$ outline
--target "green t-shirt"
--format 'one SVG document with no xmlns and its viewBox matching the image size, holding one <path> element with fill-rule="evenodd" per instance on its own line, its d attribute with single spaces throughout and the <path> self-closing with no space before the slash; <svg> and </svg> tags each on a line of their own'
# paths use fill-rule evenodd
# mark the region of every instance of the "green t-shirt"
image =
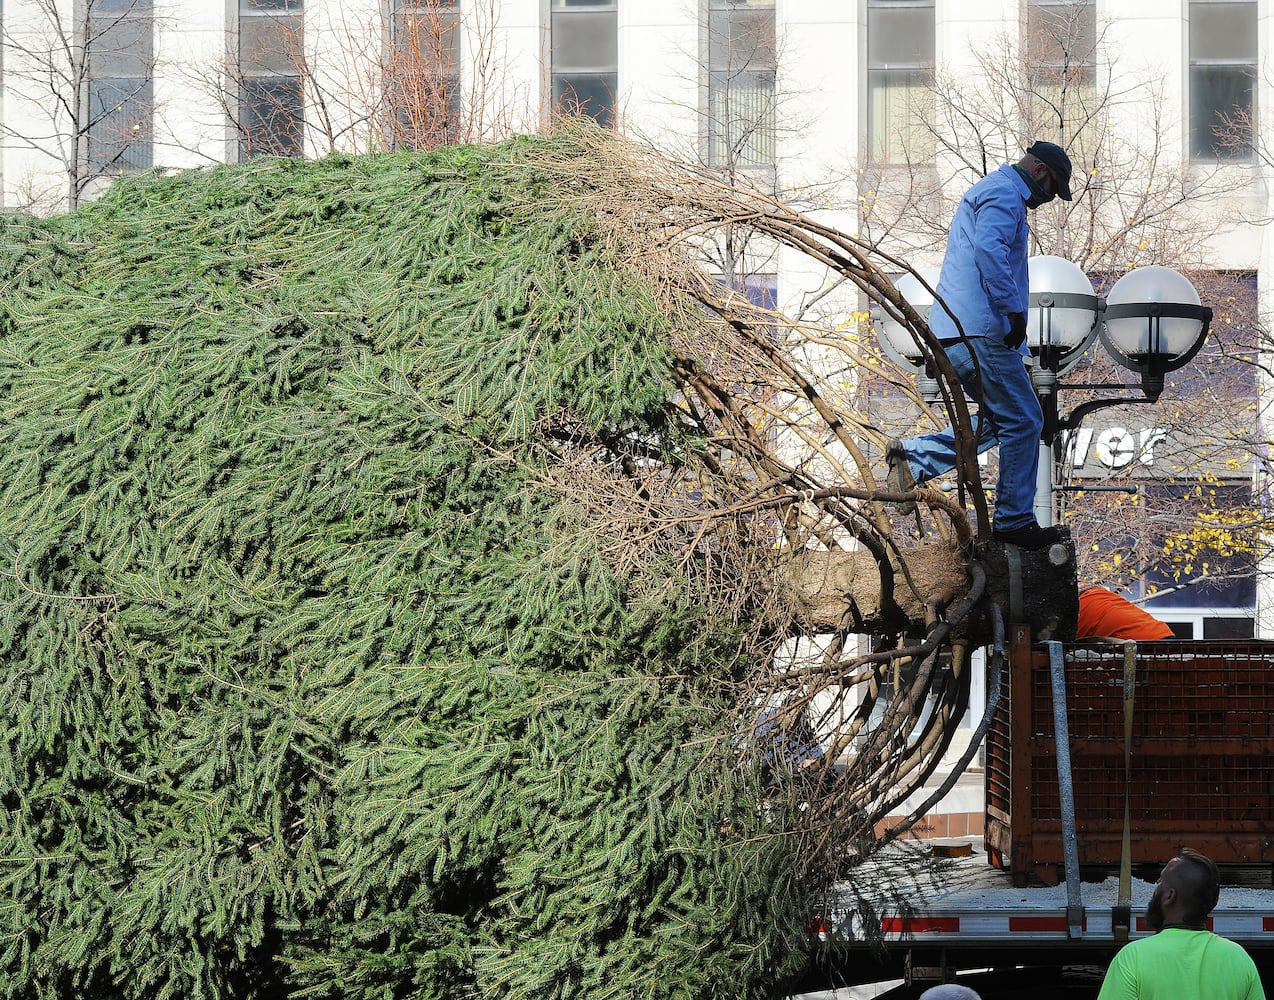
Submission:
<svg viewBox="0 0 1274 1000">
<path fill-rule="evenodd" d="M 1263 988 L 1253 960 L 1240 945 L 1207 931 L 1168 928 L 1150 937 L 1131 942 L 1118 952 L 1109 967 L 1097 1000 L 1264 1000 Z"/>
</svg>

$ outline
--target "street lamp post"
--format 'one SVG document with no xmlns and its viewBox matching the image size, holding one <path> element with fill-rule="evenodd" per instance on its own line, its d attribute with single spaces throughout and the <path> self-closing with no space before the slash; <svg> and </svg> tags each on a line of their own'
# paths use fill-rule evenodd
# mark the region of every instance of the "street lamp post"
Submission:
<svg viewBox="0 0 1274 1000">
<path fill-rule="evenodd" d="M 1090 280 L 1077 265 L 1067 259 L 1055 256 L 1038 256 L 1028 260 L 1029 280 L 1027 342 L 1031 352 L 1030 374 L 1044 417 L 1039 449 L 1034 510 L 1037 522 L 1044 526 L 1055 524 L 1053 492 L 1054 448 L 1059 427 L 1058 398 L 1061 377 L 1075 365 L 1097 336 L 1103 305 L 1095 294 Z"/>
</svg>

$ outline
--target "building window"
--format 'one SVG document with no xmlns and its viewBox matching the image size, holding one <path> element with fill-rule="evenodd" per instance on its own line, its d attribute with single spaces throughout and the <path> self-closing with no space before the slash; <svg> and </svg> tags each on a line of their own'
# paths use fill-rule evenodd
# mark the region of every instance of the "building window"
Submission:
<svg viewBox="0 0 1274 1000">
<path fill-rule="evenodd" d="M 86 31 L 87 89 L 86 155 L 88 176 L 111 176 L 152 166 L 153 72 L 153 13 L 151 0 L 99 0 L 88 9 L 84 26 Z"/>
<path fill-rule="evenodd" d="M 1254 494 L 1250 482 L 1235 481 L 1186 486 L 1159 481 L 1138 483 L 1145 513 L 1136 527 L 1146 545 L 1141 585 L 1147 595 L 1156 595 L 1155 607 L 1201 606 L 1247 611 L 1255 606 L 1259 540 L 1254 541 L 1250 527 L 1260 515 L 1260 497 Z"/>
<path fill-rule="evenodd" d="M 935 55 L 935 13 L 933 0 L 868 0 L 867 16 L 868 88 L 868 154 L 876 163 L 897 164 L 932 162 L 934 155 L 934 142 L 931 129 L 934 103 L 933 78 Z"/>
<path fill-rule="evenodd" d="M 717 280 L 720 284 L 741 293 L 754 308 L 773 312 L 777 307 L 777 273 L 754 272 L 743 274 L 737 274 L 732 278 L 726 275 L 718 275 Z"/>
<path fill-rule="evenodd" d="M 460 141 L 461 98 L 460 83 L 460 12 L 457 0 L 392 0 L 391 44 L 385 82 L 389 114 L 387 125 L 391 148 L 420 150 Z"/>
<path fill-rule="evenodd" d="M 1096 96 L 1096 51 L 1097 43 L 1096 4 L 1091 0 L 1031 0 L 1028 4 L 1025 42 L 1026 70 L 1032 103 L 1031 135 L 1049 139 L 1070 147 L 1091 118 Z"/>
<path fill-rule="evenodd" d="M 304 117 L 302 73 L 305 62 L 304 51 L 302 0 L 239 0 L 239 65 L 240 75 L 239 103 L 240 157 L 245 160 L 258 155 L 299 156 L 303 153 Z"/>
<path fill-rule="evenodd" d="M 707 163 L 730 170 L 773 166 L 775 158 L 775 88 L 776 68 L 774 0 L 709 0 L 707 52 L 708 60 Z"/>
<path fill-rule="evenodd" d="M 553 109 L 556 113 L 589 115 L 604 127 L 613 127 L 618 73 L 617 2 L 613 0 L 552 0 L 550 33 L 552 92 Z"/>
<path fill-rule="evenodd" d="M 1257 50 L 1257 2 L 1217 2 L 1213 0 L 1192 0 L 1189 10 L 1190 62 L 1190 146 L 1192 158 L 1214 160 L 1243 160 L 1251 157 L 1256 113 L 1255 94 Z"/>
</svg>

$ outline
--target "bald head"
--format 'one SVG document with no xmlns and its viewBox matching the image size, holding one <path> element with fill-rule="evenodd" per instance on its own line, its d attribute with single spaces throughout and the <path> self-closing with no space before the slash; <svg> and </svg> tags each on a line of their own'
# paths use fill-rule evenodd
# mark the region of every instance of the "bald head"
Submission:
<svg viewBox="0 0 1274 1000">
<path fill-rule="evenodd" d="M 927 989 L 921 996 L 919 1000 L 980 1000 L 979 994 L 970 988 L 956 984 L 944 984 Z"/>
</svg>

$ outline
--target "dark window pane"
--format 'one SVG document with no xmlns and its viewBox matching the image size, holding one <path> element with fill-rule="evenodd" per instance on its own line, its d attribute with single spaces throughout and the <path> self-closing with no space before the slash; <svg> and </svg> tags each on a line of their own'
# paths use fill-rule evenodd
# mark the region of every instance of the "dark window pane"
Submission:
<svg viewBox="0 0 1274 1000">
<path fill-rule="evenodd" d="M 1169 574 L 1147 573 L 1144 580 L 1147 585 L 1162 587 L 1167 592 L 1156 596 L 1145 604 L 1146 610 L 1156 613 L 1156 609 L 1203 607 L 1250 608 L 1254 606 L 1256 589 L 1255 576 L 1241 579 L 1202 582 L 1176 589 L 1170 589 L 1179 585 Z"/>
<path fill-rule="evenodd" d="M 90 0 L 87 10 L 90 16 L 97 14 L 110 14 L 148 17 L 152 15 L 153 5 L 153 0 Z"/>
<path fill-rule="evenodd" d="M 247 76 L 259 75 L 268 76 L 288 75 L 296 73 L 303 60 L 303 29 L 301 16 L 247 17 L 240 19 L 240 71 Z"/>
<path fill-rule="evenodd" d="M 772 273 L 759 273 L 745 276 L 742 281 L 742 290 L 753 305 L 761 309 L 774 310 L 777 305 L 777 275 Z"/>
<path fill-rule="evenodd" d="M 1201 298 L 1215 309 L 1209 336 L 1192 362 L 1172 373 L 1170 389 L 1180 398 L 1223 398 L 1245 409 L 1248 401 L 1256 400 L 1258 391 L 1258 344 L 1262 343 L 1256 319 L 1259 314 L 1256 274 L 1238 272 L 1221 281 L 1204 276 L 1197 280 Z"/>
<path fill-rule="evenodd" d="M 415 18 L 439 18 L 450 24 L 454 24 L 458 21 L 459 13 L 456 0 L 393 0 L 393 19 L 396 26 L 403 21 Z"/>
<path fill-rule="evenodd" d="M 1144 524 L 1148 534 L 1140 540 L 1139 551 L 1147 557 L 1142 583 L 1150 590 L 1159 592 L 1147 605 L 1148 611 L 1158 607 L 1205 607 L 1247 609 L 1255 606 L 1256 590 L 1256 557 L 1246 550 L 1230 554 L 1215 550 L 1203 550 L 1199 556 L 1209 564 L 1208 577 L 1183 586 L 1171 561 L 1156 558 L 1150 554 L 1164 552 L 1163 540 L 1166 536 L 1188 530 L 1188 526 L 1175 520 L 1164 521 L 1159 512 L 1180 507 L 1182 501 L 1191 499 L 1190 487 L 1161 483 L 1143 483 L 1141 487 L 1146 513 Z M 1208 507 L 1222 513 L 1241 514 L 1251 506 L 1254 499 L 1249 485 L 1218 486 L 1207 502 Z"/>
<path fill-rule="evenodd" d="M 87 46 L 88 70 L 90 76 L 109 78 L 148 77 L 151 72 L 153 19 L 139 14 L 121 17 L 99 16 L 91 18 L 88 24 L 89 37 Z"/>
<path fill-rule="evenodd" d="M 1230 618 L 1203 618 L 1203 639 L 1254 639 L 1254 618 Z"/>
<path fill-rule="evenodd" d="M 609 7 L 608 11 L 561 11 L 553 14 L 551 25 L 553 108 L 560 113 L 589 115 L 606 128 L 613 125 L 617 79 L 617 15 L 612 4 L 555 3 L 556 7 L 580 6 Z"/>
<path fill-rule="evenodd" d="M 920 4 L 895 0 L 870 0 L 868 7 L 868 156 L 877 163 L 929 163 L 933 157 L 933 141 L 926 124 L 933 107 L 931 70 L 934 60 L 935 11 L 932 3 Z"/>
<path fill-rule="evenodd" d="M 303 8 L 302 0 L 240 0 L 240 12 L 245 13 L 250 13 L 266 11 L 271 12 L 300 12 Z"/>
<path fill-rule="evenodd" d="M 870 156 L 879 163 L 905 163 L 930 162 L 933 157 L 933 138 L 925 123 L 932 113 L 933 103 L 932 79 L 928 71 L 872 69 L 868 71 L 868 133 L 870 137 Z"/>
<path fill-rule="evenodd" d="M 603 127 L 612 127 L 614 123 L 614 95 L 617 84 L 617 73 L 603 74 L 577 74 L 555 75 L 553 79 L 553 96 L 554 108 L 561 113 L 572 114 L 584 114 L 592 117 Z"/>
<path fill-rule="evenodd" d="M 153 98 L 153 24 L 151 0 L 95 0 L 87 6 L 85 49 L 87 80 L 86 166 L 88 175 L 111 176 L 152 166 Z"/>
<path fill-rule="evenodd" d="M 242 150 L 245 158 L 261 155 L 300 156 L 303 151 L 302 141 L 304 120 L 300 79 L 293 77 L 250 78 L 243 82 L 241 92 L 240 122 L 243 133 Z"/>
<path fill-rule="evenodd" d="M 393 38 L 397 54 L 440 72 L 454 72 L 458 70 L 460 55 L 460 13 L 453 8 L 427 8 L 424 4 L 415 7 L 409 6 L 396 12 L 393 21 Z"/>
<path fill-rule="evenodd" d="M 594 7 L 606 7 L 614 9 L 616 6 L 616 0 L 553 0 L 552 7 L 557 8 Z"/>
<path fill-rule="evenodd" d="M 88 155 L 90 173 L 97 175 L 110 175 L 152 167 L 151 121 L 152 117 L 152 87 L 150 79 L 92 79 L 89 84 L 89 102 Z"/>
<path fill-rule="evenodd" d="M 461 40 L 459 12 L 453 0 L 399 0 L 393 21 L 393 45 L 384 77 L 389 113 L 386 124 L 390 147 L 418 150 L 431 149 L 443 144 L 459 141 L 461 112 L 460 49 Z"/>
<path fill-rule="evenodd" d="M 591 69 L 609 69 L 617 66 L 617 16 L 614 12 L 598 13 L 556 13 L 552 20 L 552 64 L 554 73 Z"/>
<path fill-rule="evenodd" d="M 707 162 L 717 167 L 738 168 L 767 167 L 775 161 L 775 21 L 773 7 L 739 8 L 712 10 L 709 22 L 709 84 L 707 126 L 708 149 Z"/>
<path fill-rule="evenodd" d="M 426 150 L 461 141 L 461 104 L 459 81 L 448 77 L 438 77 L 433 79 L 395 80 L 390 83 L 387 95 L 390 109 L 389 142 L 393 149 Z"/>
<path fill-rule="evenodd" d="M 1220 60 L 1254 62 L 1257 56 L 1257 6 L 1256 2 L 1208 3 L 1191 3 L 1189 30 L 1191 60 Z"/>
<path fill-rule="evenodd" d="M 1243 159 L 1250 156 L 1252 147 L 1253 71 L 1248 67 L 1193 66 L 1190 73 L 1191 137 L 1191 153 L 1194 158 L 1217 159 Z M 1235 134 L 1234 125 L 1242 125 Z M 1232 123 L 1227 129 L 1226 119 Z"/>
<path fill-rule="evenodd" d="M 1028 63 L 1039 66 L 1079 68 L 1094 63 L 1096 42 L 1096 11 L 1094 3 L 1079 3 L 1068 0 L 1062 3 L 1032 3 L 1028 9 L 1027 41 Z"/>
<path fill-rule="evenodd" d="M 868 38 L 869 64 L 875 68 L 893 65 L 912 66 L 926 66 L 934 63 L 935 43 L 935 19 L 933 6 L 888 6 L 872 5 L 868 11 Z"/>
</svg>

